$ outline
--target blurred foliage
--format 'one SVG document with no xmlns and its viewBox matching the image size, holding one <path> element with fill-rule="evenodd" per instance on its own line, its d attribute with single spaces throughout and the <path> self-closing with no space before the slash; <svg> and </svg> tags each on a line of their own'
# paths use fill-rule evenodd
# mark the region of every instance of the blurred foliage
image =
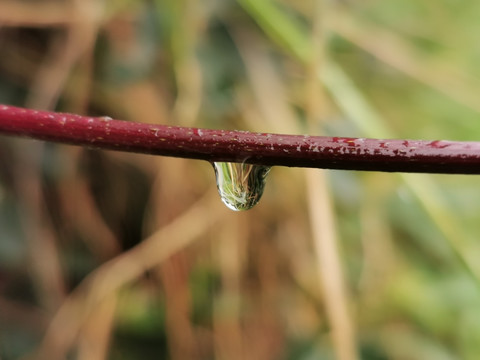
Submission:
<svg viewBox="0 0 480 360">
<path fill-rule="evenodd" d="M 0 358 L 6 360 L 29 355 L 53 359 L 160 359 L 333 359 L 337 350 L 332 342 L 326 294 L 318 276 L 308 215 L 308 192 L 299 169 L 273 168 L 261 203 L 246 213 L 233 213 L 215 197 L 214 172 L 210 164 L 189 160 L 104 152 L 2 137 L 0 144 Z M 0 103 L 95 115 L 106 115 L 131 121 L 261 131 L 305 133 L 307 128 L 309 85 L 316 73 L 324 88 L 319 121 L 313 127 L 318 134 L 419 139 L 479 140 L 480 48 L 480 2 L 472 0 L 295 1 L 279 0 L 156 0 L 146 1 L 54 0 L 34 1 L 4 0 L 0 2 Z M 477 359 L 480 355 L 480 198 L 477 176 L 419 175 L 328 171 L 352 322 L 357 334 L 356 346 L 360 359 Z M 315 15 L 320 7 L 321 37 L 316 32 Z M 311 71 L 317 45 L 320 67 Z M 153 243 L 162 251 L 145 251 Z"/>
</svg>

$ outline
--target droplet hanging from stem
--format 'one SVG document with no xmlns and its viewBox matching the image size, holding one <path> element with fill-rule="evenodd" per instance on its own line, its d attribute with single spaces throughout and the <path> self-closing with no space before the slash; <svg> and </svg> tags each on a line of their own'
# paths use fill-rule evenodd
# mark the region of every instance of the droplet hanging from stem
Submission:
<svg viewBox="0 0 480 360">
<path fill-rule="evenodd" d="M 221 162 L 214 162 L 213 164 L 215 171 L 218 191 L 222 200 L 227 207 L 235 211 L 241 211 L 250 209 L 258 203 L 263 193 L 267 175 L 272 167 L 261 165 L 255 165 L 243 163 Z"/>
</svg>

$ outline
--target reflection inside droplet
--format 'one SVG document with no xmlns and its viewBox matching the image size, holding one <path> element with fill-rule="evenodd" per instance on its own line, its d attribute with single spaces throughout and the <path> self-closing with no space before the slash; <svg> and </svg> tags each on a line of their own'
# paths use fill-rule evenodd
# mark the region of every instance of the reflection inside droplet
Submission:
<svg viewBox="0 0 480 360">
<path fill-rule="evenodd" d="M 268 166 L 247 164 L 243 163 L 219 162 L 214 162 L 213 164 L 215 171 L 218 191 L 222 200 L 227 207 L 235 211 L 239 211 L 248 210 L 258 203 L 264 191 L 266 177 L 271 168 Z"/>
</svg>

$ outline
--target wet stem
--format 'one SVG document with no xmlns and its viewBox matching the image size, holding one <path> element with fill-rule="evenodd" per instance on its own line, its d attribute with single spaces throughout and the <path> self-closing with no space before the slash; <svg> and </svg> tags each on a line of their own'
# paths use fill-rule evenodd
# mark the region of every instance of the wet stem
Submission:
<svg viewBox="0 0 480 360">
<path fill-rule="evenodd" d="M 34 110 L 4 105 L 0 105 L 0 134 L 25 137 L 42 140 L 102 149 L 206 160 L 212 162 L 235 162 L 271 166 L 275 165 L 297 167 L 398 172 L 480 174 L 480 142 L 402 140 L 385 140 L 360 138 L 328 137 L 301 135 L 286 135 L 203 129 L 146 124 L 115 120 L 105 117 L 90 117 L 71 114 Z"/>
</svg>

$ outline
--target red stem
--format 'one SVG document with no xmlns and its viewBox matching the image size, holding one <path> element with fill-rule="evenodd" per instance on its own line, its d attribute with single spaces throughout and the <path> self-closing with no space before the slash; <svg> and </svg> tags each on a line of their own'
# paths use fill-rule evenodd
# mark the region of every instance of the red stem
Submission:
<svg viewBox="0 0 480 360">
<path fill-rule="evenodd" d="M 286 135 L 192 128 L 146 124 L 115 120 L 104 117 L 89 117 L 63 113 L 39 111 L 4 105 L 0 105 L 0 134 L 4 134 L 96 148 L 123 151 L 214 161 L 245 162 L 255 164 L 338 169 L 398 172 L 451 173 L 464 174 L 480 174 L 480 142 L 427 141 L 409 140 L 385 140 L 357 138 Z"/>
</svg>

